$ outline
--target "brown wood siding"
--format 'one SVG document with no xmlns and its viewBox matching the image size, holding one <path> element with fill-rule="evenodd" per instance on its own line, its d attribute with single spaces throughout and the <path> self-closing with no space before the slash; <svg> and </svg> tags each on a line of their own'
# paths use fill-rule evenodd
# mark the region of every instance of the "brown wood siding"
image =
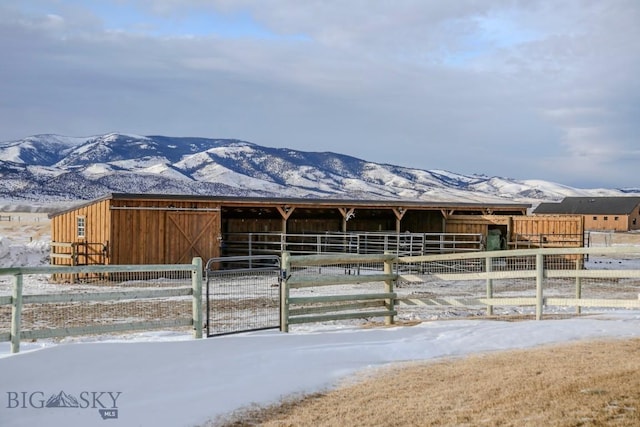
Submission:
<svg viewBox="0 0 640 427">
<path fill-rule="evenodd" d="M 629 217 L 628 222 L 628 230 L 640 230 L 640 207 L 637 207 L 632 213 Z"/>
<path fill-rule="evenodd" d="M 282 219 L 237 218 L 225 219 L 223 217 L 223 227 L 225 233 L 251 233 L 282 232 Z"/>
<path fill-rule="evenodd" d="M 204 260 L 220 255 L 222 242 L 220 238 L 222 233 L 245 233 L 286 232 L 290 234 L 307 233 L 343 232 L 344 212 L 354 213 L 346 223 L 346 232 L 372 231 L 396 232 L 397 216 L 404 211 L 398 231 L 427 232 L 486 233 L 491 224 L 509 224 L 511 216 L 504 215 L 501 219 L 487 220 L 478 213 L 489 211 L 520 214 L 527 211 L 525 207 L 474 206 L 470 204 L 459 206 L 430 204 L 420 205 L 374 201 L 370 205 L 360 201 L 344 202 L 328 201 L 249 199 L 251 200 L 210 198 L 192 196 L 114 195 L 108 198 L 100 199 L 78 208 L 52 215 L 52 238 L 53 242 L 97 243 L 109 249 L 107 253 L 102 252 L 102 258 L 89 256 L 82 263 L 134 264 L 190 262 L 192 256 L 201 256 Z M 444 211 L 474 214 L 451 220 L 443 231 L 443 215 Z M 78 239 L 76 231 L 78 214 L 85 217 L 86 235 L 84 239 Z M 287 230 L 283 230 L 284 216 L 288 216 Z"/>
<path fill-rule="evenodd" d="M 581 213 L 584 223 L 584 230 L 589 231 L 612 231 L 623 232 L 640 229 L 640 205 L 634 208 L 630 213 L 591 213 L 587 214 Z M 535 216 L 545 216 L 547 217 L 555 215 L 560 216 L 573 216 L 575 215 L 563 214 L 548 214 L 540 213 Z"/>
<path fill-rule="evenodd" d="M 169 200 L 114 200 L 111 212 L 113 240 L 112 251 L 112 264 L 163 264 L 190 263 L 195 255 L 202 257 L 204 262 L 210 258 L 219 257 L 220 235 L 221 228 L 219 206 L 213 202 Z"/>
<path fill-rule="evenodd" d="M 316 219 L 311 218 L 303 219 L 296 218 L 287 220 L 287 230 L 288 234 L 321 234 L 327 232 L 342 232 L 342 219 L 337 217 L 336 218 Z"/>
<path fill-rule="evenodd" d="M 488 224 L 479 222 L 473 223 L 468 223 L 456 221 L 452 222 L 448 221 L 447 220 L 445 233 L 471 234 L 481 234 L 486 235 L 488 231 Z"/>
<path fill-rule="evenodd" d="M 402 219 L 400 232 L 425 233 L 439 233 L 444 231 L 443 228 L 442 214 L 439 212 L 409 210 Z"/>
<path fill-rule="evenodd" d="M 445 233 L 479 233 L 486 236 L 491 225 L 496 226 L 498 225 L 510 227 L 511 220 L 512 216 L 490 215 L 451 215 L 446 221 Z"/>
<path fill-rule="evenodd" d="M 513 222 L 510 239 L 511 242 L 521 242 L 528 241 L 535 242 L 535 246 L 556 247 L 581 247 L 583 244 L 584 224 L 582 216 L 576 215 L 541 215 L 532 217 L 513 217 Z"/>
<path fill-rule="evenodd" d="M 392 209 L 371 209 L 357 208 L 353 210 L 353 215 L 346 223 L 346 232 L 396 232 L 396 218 Z M 341 226 L 342 228 L 342 216 L 340 216 Z"/>
<path fill-rule="evenodd" d="M 630 220 L 629 215 L 598 214 L 584 215 L 585 228 L 586 230 L 597 231 L 629 231 L 633 225 L 633 220 Z M 639 222 L 636 219 L 636 224 Z"/>
<path fill-rule="evenodd" d="M 110 238 L 110 229 L 109 200 L 103 200 L 92 204 L 71 210 L 62 215 L 52 217 L 52 243 L 72 243 L 76 245 L 77 258 L 75 262 L 79 265 L 90 264 L 109 264 L 107 248 Z M 79 237 L 77 231 L 77 217 L 85 217 L 85 237 Z M 53 257 L 50 262 L 55 265 L 71 265 L 71 260 Z M 72 250 L 68 248 L 59 248 L 54 248 L 55 253 L 71 254 Z"/>
<path fill-rule="evenodd" d="M 582 234 L 583 230 L 581 216 L 572 216 L 558 215 L 556 216 L 515 217 L 513 219 L 513 232 L 523 234 Z"/>
<path fill-rule="evenodd" d="M 520 247 L 527 242 L 531 242 L 531 247 L 544 246 L 581 247 L 583 243 L 584 226 L 582 216 L 553 215 L 522 216 L 491 216 L 487 215 L 481 216 L 452 215 L 446 220 L 446 233 L 480 233 L 486 237 L 489 229 L 498 226 L 507 226 L 507 241 L 511 243 L 518 242 Z"/>
<path fill-rule="evenodd" d="M 113 223 L 113 253 L 112 258 L 114 264 L 147 264 L 164 263 L 164 247 L 165 241 L 163 232 L 164 228 L 165 215 L 164 211 L 121 209 L 114 209 L 112 213 Z"/>
<path fill-rule="evenodd" d="M 165 263 L 173 264 L 190 263 L 193 257 L 201 257 L 205 263 L 208 259 L 220 256 L 220 217 L 219 212 L 166 212 L 166 222 Z"/>
<path fill-rule="evenodd" d="M 342 232 L 343 217 L 337 209 L 330 216 L 325 213 L 318 215 L 312 210 L 302 213 L 303 209 L 296 209 L 291 217 L 287 221 L 287 233 L 292 234 L 336 232 Z M 275 217 L 254 217 L 255 213 L 248 212 L 246 217 L 232 217 L 223 213 L 222 218 L 223 234 L 232 233 L 281 233 L 283 220 L 279 214 Z M 366 209 L 355 210 L 355 216 L 347 222 L 347 232 L 358 232 L 362 231 L 371 232 L 388 231 L 395 232 L 396 222 L 395 217 L 390 209 L 384 211 L 385 216 L 369 215 Z M 401 232 L 442 232 L 442 216 L 440 212 L 410 210 L 406 213 L 401 222 Z"/>
<path fill-rule="evenodd" d="M 381 218 L 377 220 L 366 219 L 362 219 L 354 218 L 347 221 L 347 232 L 396 232 L 396 225 L 395 218 L 388 218 Z"/>
</svg>

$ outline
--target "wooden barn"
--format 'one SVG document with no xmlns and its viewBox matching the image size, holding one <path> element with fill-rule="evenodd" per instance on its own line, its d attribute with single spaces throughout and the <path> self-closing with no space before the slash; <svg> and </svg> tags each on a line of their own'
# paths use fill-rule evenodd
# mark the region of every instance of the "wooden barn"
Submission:
<svg viewBox="0 0 640 427">
<path fill-rule="evenodd" d="M 343 234 L 356 232 L 377 233 L 481 233 L 485 236 L 492 230 L 498 229 L 508 242 L 519 227 L 525 217 L 530 204 L 495 203 L 465 203 L 402 201 L 272 198 L 244 198 L 204 196 L 135 194 L 112 194 L 50 215 L 52 227 L 52 264 L 62 265 L 113 264 L 160 264 L 189 263 L 195 255 L 205 260 L 216 257 L 239 254 L 229 252 L 230 242 L 242 240 L 252 235 L 267 239 L 283 235 L 311 236 L 330 233 Z M 579 224 L 572 222 L 571 232 L 581 233 Z M 540 226 L 531 233 L 542 232 L 544 227 Z M 538 221 L 549 223 L 547 219 Z"/>
<path fill-rule="evenodd" d="M 619 197 L 566 197 L 561 202 L 553 203 L 541 203 L 534 211 L 534 215 L 579 215 L 583 217 L 585 230 L 596 231 L 612 231 L 623 232 L 635 230 L 640 230 L 640 197 L 623 196 Z"/>
</svg>

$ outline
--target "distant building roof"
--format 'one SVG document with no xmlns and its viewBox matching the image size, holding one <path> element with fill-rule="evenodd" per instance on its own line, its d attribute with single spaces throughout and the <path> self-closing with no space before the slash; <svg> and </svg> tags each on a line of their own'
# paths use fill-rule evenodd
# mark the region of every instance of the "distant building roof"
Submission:
<svg viewBox="0 0 640 427">
<path fill-rule="evenodd" d="M 620 215 L 631 214 L 636 207 L 640 204 L 640 197 L 567 197 L 558 203 L 542 203 L 532 212 L 535 214 L 580 214 L 584 215 L 599 214 L 618 214 Z"/>
</svg>

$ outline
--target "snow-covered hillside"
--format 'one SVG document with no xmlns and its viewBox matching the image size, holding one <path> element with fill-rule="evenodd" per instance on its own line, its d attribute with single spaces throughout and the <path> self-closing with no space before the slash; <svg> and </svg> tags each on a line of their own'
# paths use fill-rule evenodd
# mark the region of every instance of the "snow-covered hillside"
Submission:
<svg viewBox="0 0 640 427">
<path fill-rule="evenodd" d="M 111 192 L 179 194 L 267 197 L 323 197 L 361 199 L 405 199 L 434 201 L 497 202 L 513 201 L 536 204 L 543 201 L 555 201 L 567 196 L 612 196 L 630 193 L 640 194 L 640 189 L 579 189 L 541 180 L 517 180 L 479 175 L 464 175 L 442 170 L 421 170 L 386 164 L 379 164 L 336 153 L 303 152 L 289 149 L 275 149 L 237 140 L 135 135 L 111 133 L 104 135 L 80 138 L 52 135 L 37 135 L 14 141 L 0 143 L 0 204 L 33 203 L 57 203 L 65 201 L 94 199 Z"/>
</svg>

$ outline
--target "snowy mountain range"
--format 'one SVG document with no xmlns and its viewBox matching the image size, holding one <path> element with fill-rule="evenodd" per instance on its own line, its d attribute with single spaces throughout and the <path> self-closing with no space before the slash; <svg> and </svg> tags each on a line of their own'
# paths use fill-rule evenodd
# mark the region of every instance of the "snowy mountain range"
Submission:
<svg viewBox="0 0 640 427">
<path fill-rule="evenodd" d="M 5 202 L 38 203 L 93 199 L 112 192 L 213 195 L 220 196 L 320 198 L 349 199 L 402 199 L 433 201 L 501 202 L 510 201 L 530 203 L 559 200 L 566 196 L 602 196 L 623 195 L 629 192 L 640 193 L 640 189 L 626 190 L 602 189 L 578 189 L 542 180 L 518 180 L 478 175 L 465 175 L 439 170 L 423 170 L 372 162 L 331 152 L 306 152 L 283 148 L 270 148 L 239 140 L 186 137 L 146 136 L 111 133 L 92 137 L 70 137 L 48 134 L 31 136 L 18 141 L 0 142 L 0 200 Z"/>
</svg>

